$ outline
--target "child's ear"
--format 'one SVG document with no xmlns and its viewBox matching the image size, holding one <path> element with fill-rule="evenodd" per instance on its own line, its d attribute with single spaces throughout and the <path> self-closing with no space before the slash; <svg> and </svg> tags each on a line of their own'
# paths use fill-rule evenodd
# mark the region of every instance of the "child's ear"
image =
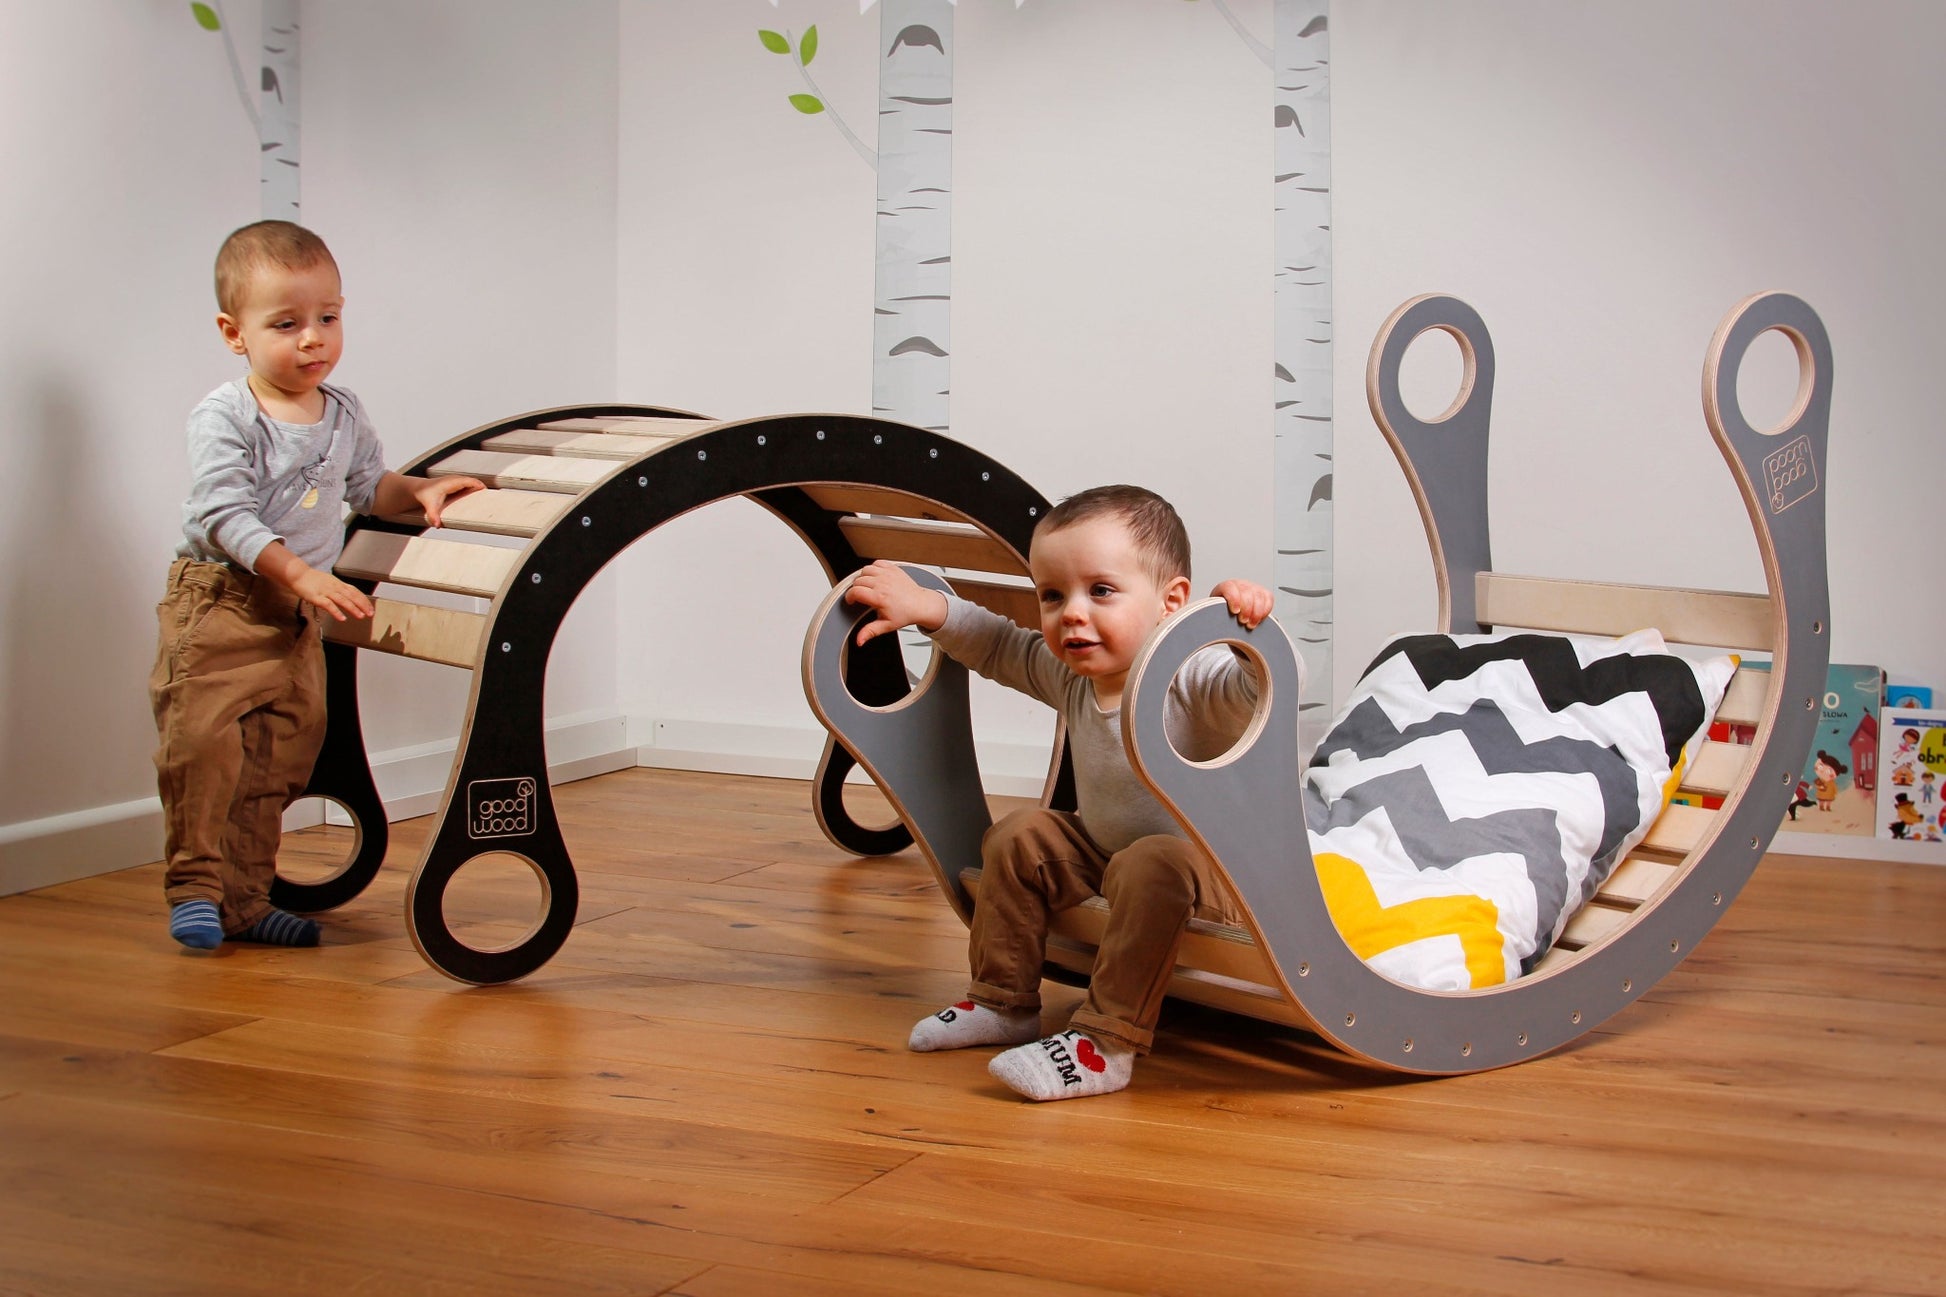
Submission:
<svg viewBox="0 0 1946 1297">
<path fill-rule="evenodd" d="M 1191 587 L 1187 577 L 1180 575 L 1171 579 L 1164 589 L 1163 598 L 1163 605 L 1166 614 L 1172 614 L 1185 606 L 1190 599 Z"/>
<path fill-rule="evenodd" d="M 235 320 L 226 313 L 219 313 L 216 318 L 217 325 L 226 345 L 237 355 L 247 355 L 246 345 L 239 326 Z"/>
</svg>

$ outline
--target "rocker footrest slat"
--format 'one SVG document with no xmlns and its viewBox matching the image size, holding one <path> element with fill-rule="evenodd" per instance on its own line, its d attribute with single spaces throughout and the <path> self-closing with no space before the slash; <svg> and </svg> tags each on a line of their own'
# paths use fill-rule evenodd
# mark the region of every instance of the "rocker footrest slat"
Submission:
<svg viewBox="0 0 1946 1297">
<path fill-rule="evenodd" d="M 487 545 L 366 530 L 352 533 L 334 570 L 340 575 L 486 598 L 493 598 L 521 559 L 521 550 Z"/>
<path fill-rule="evenodd" d="M 574 433 L 615 433 L 629 435 L 658 435 L 668 437 L 683 437 L 721 426 L 721 420 L 689 419 L 661 416 L 613 416 L 568 418 L 541 422 L 536 426 L 541 430 Z"/>
<path fill-rule="evenodd" d="M 886 559 L 922 565 L 1011 574 L 1022 574 L 1026 569 L 1007 547 L 974 527 L 944 522 L 925 522 L 900 519 L 867 519 L 847 517 L 839 519 L 840 528 L 856 553 L 865 559 Z"/>
<path fill-rule="evenodd" d="M 1642 847 L 1661 852 L 1683 855 L 1693 851 L 1719 812 L 1673 802 L 1665 807 L 1641 843 Z"/>
<path fill-rule="evenodd" d="M 1476 614 L 1480 624 L 1572 633 L 1623 635 L 1644 627 L 1656 627 L 1671 642 L 1732 648 L 1771 649 L 1773 642 L 1772 605 L 1768 596 L 1556 579 L 1481 572 L 1476 577 Z"/>
<path fill-rule="evenodd" d="M 480 641 L 485 633 L 487 618 L 480 614 L 383 598 L 373 599 L 374 613 L 368 620 L 323 621 L 323 636 L 328 641 L 466 669 L 476 666 Z"/>
<path fill-rule="evenodd" d="M 1733 725 L 1754 726 L 1760 721 L 1774 679 L 1769 671 L 1750 667 L 1741 667 L 1734 674 L 1712 719 Z"/>
<path fill-rule="evenodd" d="M 532 454 L 603 460 L 631 460 L 670 445 L 675 439 L 674 434 L 647 434 L 612 432 L 577 432 L 537 429 L 520 429 L 488 438 L 480 444 L 483 450 L 509 453 Z"/>
<path fill-rule="evenodd" d="M 1039 602 L 1035 589 L 1030 586 L 998 583 L 948 576 L 947 582 L 961 598 L 1013 621 L 1020 626 L 1038 633 L 1041 629 Z"/>
<path fill-rule="evenodd" d="M 455 531 L 527 537 L 535 536 L 554 521 L 572 502 L 570 497 L 558 493 L 504 489 L 489 489 L 448 500 L 442 510 L 442 526 Z M 421 527 L 427 526 L 423 512 L 415 510 L 385 519 Z"/>
<path fill-rule="evenodd" d="M 834 513 L 850 513 L 911 518 L 934 521 L 967 522 L 963 516 L 923 498 L 883 488 L 843 484 L 816 484 L 803 487 L 804 493 L 816 504 Z"/>
<path fill-rule="evenodd" d="M 1600 899 L 1618 906 L 1631 908 L 1638 907 L 1657 895 L 1680 871 L 1677 865 L 1630 855 L 1613 870 L 1598 892 Z"/>
<path fill-rule="evenodd" d="M 525 455 L 483 450 L 460 450 L 426 469 L 427 475 L 436 477 L 459 475 L 476 477 L 489 486 L 522 488 L 538 491 L 572 494 L 582 493 L 613 471 L 615 466 L 612 462 L 541 455 Z"/>
<path fill-rule="evenodd" d="M 1744 771 L 1752 751 L 1750 747 L 1731 743 L 1704 742 L 1682 774 L 1680 786 L 1683 790 L 1717 796 L 1726 796 Z"/>
</svg>

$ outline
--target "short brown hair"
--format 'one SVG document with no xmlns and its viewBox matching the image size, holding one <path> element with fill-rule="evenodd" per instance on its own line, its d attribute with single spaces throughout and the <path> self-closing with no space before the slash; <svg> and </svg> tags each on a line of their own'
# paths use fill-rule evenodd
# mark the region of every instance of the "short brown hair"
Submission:
<svg viewBox="0 0 1946 1297">
<path fill-rule="evenodd" d="M 335 273 L 338 267 L 326 244 L 313 231 L 284 220 L 264 220 L 244 226 L 231 233 L 220 248 L 215 265 L 215 289 L 220 311 L 233 316 L 252 275 L 267 266 L 299 271 L 327 263 Z"/>
<path fill-rule="evenodd" d="M 1148 489 L 1123 483 L 1089 488 L 1060 502 L 1035 528 L 1036 535 L 1058 530 L 1098 517 L 1114 517 L 1124 524 L 1152 576 L 1161 586 L 1178 577 L 1191 577 L 1191 546 L 1182 520 L 1169 502 Z"/>
</svg>

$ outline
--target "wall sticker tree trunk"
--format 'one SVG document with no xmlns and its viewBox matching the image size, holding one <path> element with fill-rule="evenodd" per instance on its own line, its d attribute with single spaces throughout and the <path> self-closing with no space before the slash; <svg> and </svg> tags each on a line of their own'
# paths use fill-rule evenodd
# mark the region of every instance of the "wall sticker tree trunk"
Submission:
<svg viewBox="0 0 1946 1297">
<path fill-rule="evenodd" d="M 263 217 L 300 221 L 299 0 L 264 0 L 260 87 L 261 209 Z"/>
<path fill-rule="evenodd" d="M 299 221 L 299 10 L 300 0 L 262 0 L 262 52 L 257 93 L 262 104 L 252 96 L 221 0 L 193 0 L 189 7 L 193 18 L 204 30 L 220 34 L 238 99 L 258 145 L 260 160 L 260 210 L 262 217 Z"/>
<path fill-rule="evenodd" d="M 950 374 L 953 10 L 947 0 L 882 0 L 873 349 L 873 413 L 942 432 L 949 427 Z"/>
<path fill-rule="evenodd" d="M 1304 656 L 1308 672 L 1301 717 L 1307 746 L 1321 734 L 1333 693 L 1333 340 L 1331 306 L 1330 145 L 1328 0 L 1274 0 L 1275 153 L 1275 521 L 1277 614 Z"/>
</svg>

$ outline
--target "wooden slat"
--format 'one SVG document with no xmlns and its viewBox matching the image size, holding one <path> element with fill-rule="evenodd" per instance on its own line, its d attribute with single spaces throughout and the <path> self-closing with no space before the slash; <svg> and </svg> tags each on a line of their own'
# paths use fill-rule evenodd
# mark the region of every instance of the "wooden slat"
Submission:
<svg viewBox="0 0 1946 1297">
<path fill-rule="evenodd" d="M 1730 743 L 1704 742 L 1682 774 L 1680 786 L 1683 790 L 1719 796 L 1725 796 L 1743 773 L 1753 750 L 1750 746 Z"/>
<path fill-rule="evenodd" d="M 490 488 L 446 501 L 442 510 L 442 522 L 445 527 L 457 531 L 518 536 L 534 536 L 551 524 L 572 502 L 570 497 L 559 493 Z M 388 516 L 388 520 L 424 527 L 426 522 L 423 512 L 415 510 L 409 513 Z"/>
<path fill-rule="evenodd" d="M 960 597 L 1007 618 L 1029 630 L 1040 631 L 1039 603 L 1035 590 L 1030 586 L 981 581 L 965 578 L 947 577 L 948 583 Z"/>
<path fill-rule="evenodd" d="M 808 485 L 802 488 L 814 503 L 834 512 L 903 517 L 940 521 L 967 521 L 964 517 L 933 502 L 901 492 L 875 487 L 833 483 Z"/>
<path fill-rule="evenodd" d="M 324 619 L 323 636 L 329 641 L 467 669 L 476 666 L 480 641 L 486 630 L 487 618 L 480 614 L 377 597 L 372 618 L 340 622 Z"/>
<path fill-rule="evenodd" d="M 671 437 L 684 437 L 720 426 L 722 421 L 649 416 L 617 416 L 606 418 L 570 418 L 540 422 L 537 427 L 543 430 L 580 433 L 613 433 L 639 435 L 659 435 Z"/>
<path fill-rule="evenodd" d="M 1680 854 L 1685 854 L 1694 849 L 1719 812 L 1672 802 L 1662 812 L 1641 845 L 1656 850 Z"/>
<path fill-rule="evenodd" d="M 1627 925 L 1630 916 L 1628 911 L 1592 903 L 1585 906 L 1570 919 L 1557 943 L 1557 947 L 1564 946 L 1570 949 L 1581 949 L 1591 945 Z"/>
<path fill-rule="evenodd" d="M 862 557 L 1009 574 L 1024 574 L 1024 567 L 1005 546 L 975 528 L 951 523 L 841 517 L 839 525 L 855 551 Z"/>
<path fill-rule="evenodd" d="M 352 533 L 334 570 L 341 575 L 487 598 L 496 595 L 510 573 L 521 561 L 522 550 L 421 536 L 416 537 L 366 530 Z"/>
<path fill-rule="evenodd" d="M 428 469 L 427 474 L 434 477 L 460 475 L 477 477 L 489 486 L 502 486 L 561 493 L 579 494 L 611 472 L 615 466 L 610 462 L 549 456 L 522 455 L 482 450 L 463 450 L 451 454 Z"/>
<path fill-rule="evenodd" d="M 1774 678 L 1770 671 L 1743 666 L 1735 673 L 1715 714 L 1714 719 L 1733 724 L 1754 726 L 1760 721 Z"/>
<path fill-rule="evenodd" d="M 583 433 L 537 429 L 519 429 L 488 438 L 481 443 L 482 450 L 608 460 L 630 460 L 671 445 L 674 439 L 663 434 L 643 435 L 627 433 Z"/>
<path fill-rule="evenodd" d="M 1774 643 L 1770 600 L 1767 596 L 1518 576 L 1490 572 L 1477 574 L 1477 620 L 1486 625 L 1618 636 L 1652 626 L 1671 642 L 1734 648 L 1770 649 Z"/>
<path fill-rule="evenodd" d="M 1639 906 L 1657 895 L 1680 871 L 1677 865 L 1630 855 L 1617 867 L 1599 890 L 1598 895 L 1607 901 L 1625 907 Z"/>
</svg>

